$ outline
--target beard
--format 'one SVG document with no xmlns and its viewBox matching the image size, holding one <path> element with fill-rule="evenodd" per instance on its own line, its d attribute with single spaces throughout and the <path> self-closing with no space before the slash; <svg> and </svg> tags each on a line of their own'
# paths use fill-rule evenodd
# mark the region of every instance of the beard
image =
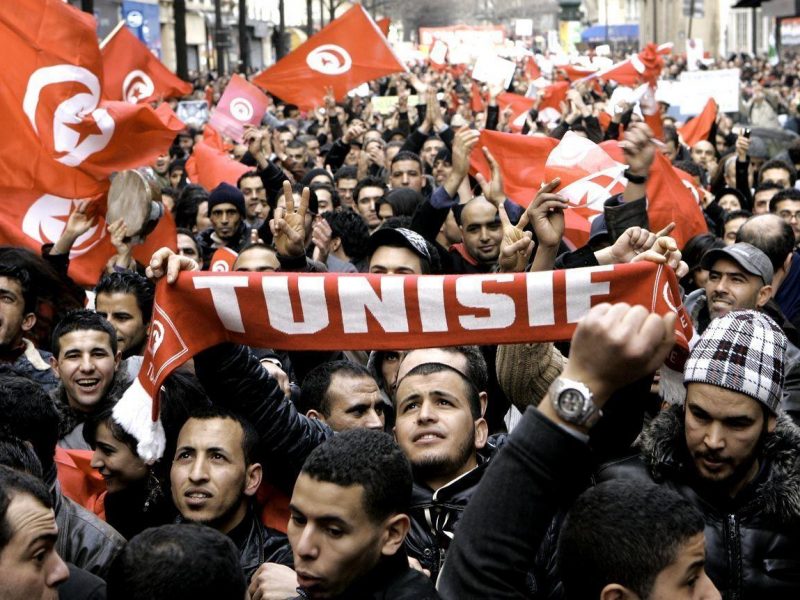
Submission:
<svg viewBox="0 0 800 600">
<path fill-rule="evenodd" d="M 415 477 L 423 481 L 446 478 L 453 479 L 469 460 L 475 450 L 475 428 L 473 423 L 470 433 L 464 437 L 453 453 L 434 454 L 426 455 L 412 462 L 412 467 Z"/>
</svg>

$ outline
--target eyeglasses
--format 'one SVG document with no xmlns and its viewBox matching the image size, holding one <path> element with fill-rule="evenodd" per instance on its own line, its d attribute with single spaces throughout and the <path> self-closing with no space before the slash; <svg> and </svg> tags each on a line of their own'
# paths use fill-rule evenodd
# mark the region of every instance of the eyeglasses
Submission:
<svg viewBox="0 0 800 600">
<path fill-rule="evenodd" d="M 783 210 L 778 213 L 780 217 L 781 217 L 785 220 L 789 221 L 793 219 L 800 221 L 800 211 L 796 212 L 792 212 L 787 210 Z"/>
</svg>

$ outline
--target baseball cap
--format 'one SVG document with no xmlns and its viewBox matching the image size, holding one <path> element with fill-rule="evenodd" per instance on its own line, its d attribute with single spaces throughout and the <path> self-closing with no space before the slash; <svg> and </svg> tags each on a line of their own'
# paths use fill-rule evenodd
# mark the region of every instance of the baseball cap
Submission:
<svg viewBox="0 0 800 600">
<path fill-rule="evenodd" d="M 740 242 L 724 248 L 718 248 L 710 250 L 703 255 L 700 265 L 703 269 L 710 270 L 716 261 L 722 258 L 726 258 L 733 261 L 750 274 L 760 277 L 766 286 L 772 282 L 774 272 L 769 259 L 763 251 L 748 243 Z"/>
<path fill-rule="evenodd" d="M 389 246 L 406 247 L 421 257 L 430 262 L 432 259 L 425 240 L 422 236 L 411 230 L 404 228 L 380 228 L 368 238 L 368 255 L 372 255 L 379 246 Z"/>
</svg>

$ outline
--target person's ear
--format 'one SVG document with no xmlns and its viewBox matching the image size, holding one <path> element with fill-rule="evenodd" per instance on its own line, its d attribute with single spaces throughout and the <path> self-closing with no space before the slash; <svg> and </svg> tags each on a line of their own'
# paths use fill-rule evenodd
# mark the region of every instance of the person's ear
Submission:
<svg viewBox="0 0 800 600">
<path fill-rule="evenodd" d="M 757 308 L 761 308 L 769 301 L 772 296 L 772 285 L 766 285 L 762 286 L 758 293 L 758 297 L 756 303 Z"/>
<path fill-rule="evenodd" d="M 776 425 L 776 416 L 772 413 L 770 412 L 768 417 L 767 420 L 767 431 L 770 433 L 774 432 Z"/>
<path fill-rule="evenodd" d="M 255 495 L 261 483 L 263 474 L 262 465 L 258 463 L 254 463 L 247 468 L 246 473 L 246 483 L 244 491 L 244 495 L 250 497 Z"/>
<path fill-rule="evenodd" d="M 325 422 L 325 418 L 321 413 L 314 409 L 311 409 L 307 411 L 306 416 L 311 419 L 315 419 L 320 421 Z"/>
<path fill-rule="evenodd" d="M 383 542 L 381 549 L 382 556 L 390 556 L 396 554 L 403 544 L 410 527 L 410 520 L 407 514 L 395 514 L 388 518 L 384 523 Z"/>
<path fill-rule="evenodd" d="M 331 241 L 331 251 L 334 252 L 338 251 L 341 247 L 342 246 L 341 239 L 337 237 L 333 237 Z"/>
<path fill-rule="evenodd" d="M 784 271 L 784 274 L 788 272 L 790 268 L 794 254 L 795 253 L 789 253 L 786 258 L 782 266 L 782 270 Z"/>
<path fill-rule="evenodd" d="M 60 374 L 58 368 L 58 361 L 56 357 L 52 355 L 49 359 L 49 363 L 52 370 L 56 378 L 60 380 Z"/>
<path fill-rule="evenodd" d="M 114 358 L 115 364 L 115 371 L 118 369 L 121 363 L 121 359 L 122 353 L 118 350 Z"/>
<path fill-rule="evenodd" d="M 627 588 L 619 584 L 607 584 L 601 591 L 600 596 L 600 600 L 639 600 L 639 596 Z"/>
<path fill-rule="evenodd" d="M 31 330 L 35 326 L 36 322 L 36 314 L 31 312 L 25 315 L 22 321 L 21 325 L 21 329 L 23 332 L 27 332 Z"/>
<path fill-rule="evenodd" d="M 475 442 L 474 444 L 475 448 L 479 450 L 485 447 L 488 440 L 488 425 L 485 419 L 482 417 L 475 420 Z"/>
</svg>

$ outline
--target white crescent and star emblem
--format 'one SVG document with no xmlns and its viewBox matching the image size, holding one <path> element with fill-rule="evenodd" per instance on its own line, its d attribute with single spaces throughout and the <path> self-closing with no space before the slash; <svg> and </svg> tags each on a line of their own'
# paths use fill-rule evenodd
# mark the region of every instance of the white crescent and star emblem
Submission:
<svg viewBox="0 0 800 600">
<path fill-rule="evenodd" d="M 68 199 L 48 194 L 45 194 L 36 200 L 30 207 L 23 218 L 22 225 L 23 233 L 42 244 L 52 243 L 58 240 L 61 236 L 71 213 L 81 201 Z M 77 239 L 70 252 L 70 258 L 72 259 L 87 253 L 99 243 L 105 235 L 104 221 L 98 218 L 98 223 Z"/>
<path fill-rule="evenodd" d="M 152 96 L 155 90 L 155 86 L 153 81 L 148 74 L 139 69 L 135 69 L 126 75 L 123 82 L 122 89 L 122 98 L 129 103 L 135 104 L 144 99 Z"/>
<path fill-rule="evenodd" d="M 309 53 L 306 58 L 307 65 L 313 70 L 328 75 L 340 75 L 349 71 L 352 65 L 352 59 L 348 52 L 343 48 L 337 45 L 331 44 L 325 44 L 316 48 Z"/>
<path fill-rule="evenodd" d="M 106 110 L 98 107 L 100 100 L 100 83 L 96 75 L 85 68 L 73 65 L 63 64 L 38 69 L 29 78 L 23 102 L 23 109 L 36 134 L 41 137 L 37 123 L 36 117 L 42 92 L 48 85 L 72 82 L 82 84 L 89 91 L 77 93 L 60 102 L 53 114 L 52 136 L 55 153 L 60 155 L 54 157 L 58 162 L 71 167 L 77 167 L 90 156 L 105 149 L 112 137 L 115 129 L 115 122 Z"/>
</svg>

